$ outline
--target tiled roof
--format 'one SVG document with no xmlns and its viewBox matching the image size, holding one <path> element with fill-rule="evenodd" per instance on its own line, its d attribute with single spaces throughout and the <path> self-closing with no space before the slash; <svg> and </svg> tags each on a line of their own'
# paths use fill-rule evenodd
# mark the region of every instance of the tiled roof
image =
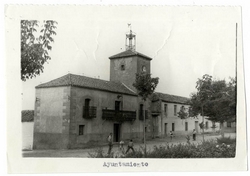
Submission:
<svg viewBox="0 0 250 176">
<path fill-rule="evenodd" d="M 152 101 L 156 101 L 161 100 L 167 102 L 175 103 L 186 104 L 190 104 L 188 103 L 190 99 L 189 98 L 173 95 L 161 93 L 155 92 L 157 93 L 154 93 L 152 97 Z"/>
<path fill-rule="evenodd" d="M 153 59 L 149 57 L 136 51 L 128 50 L 125 51 L 120 53 L 112 56 L 108 58 L 110 59 L 121 58 L 125 57 L 138 56 L 142 57 L 148 60 L 152 60 Z"/>
<path fill-rule="evenodd" d="M 84 76 L 71 74 L 68 74 L 53 80 L 49 82 L 38 85 L 36 88 L 58 87 L 63 86 L 73 86 L 86 88 L 102 90 L 112 92 L 127 94 L 132 95 L 137 95 L 137 94 L 125 86 L 123 83 L 119 82 L 108 81 Z"/>
<path fill-rule="evenodd" d="M 21 119 L 22 122 L 33 122 L 34 120 L 34 110 L 22 110 L 22 114 Z"/>
</svg>

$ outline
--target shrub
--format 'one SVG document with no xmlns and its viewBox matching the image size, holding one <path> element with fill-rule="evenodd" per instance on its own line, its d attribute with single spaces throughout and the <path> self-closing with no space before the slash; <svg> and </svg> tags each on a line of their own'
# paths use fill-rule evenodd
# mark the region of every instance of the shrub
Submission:
<svg viewBox="0 0 250 176">
<path fill-rule="evenodd" d="M 217 138 L 217 143 L 220 144 L 224 144 L 222 143 L 227 144 L 235 144 L 236 143 L 236 139 L 235 138 L 227 137 L 220 137 L 222 138 Z"/>
<path fill-rule="evenodd" d="M 146 155 L 145 157 L 144 152 L 143 146 L 138 149 L 140 150 L 135 150 L 135 153 L 131 152 L 125 155 L 119 156 L 121 158 L 145 158 L 143 157 L 152 158 L 228 158 L 235 157 L 235 151 L 236 147 L 235 143 L 229 144 L 223 143 L 221 144 L 216 141 L 212 140 L 211 141 L 207 141 L 197 144 L 181 144 L 181 143 L 176 145 L 172 144 L 168 144 L 164 145 L 156 146 L 151 150 L 147 150 Z M 97 150 L 96 153 L 90 155 L 90 157 L 99 158 L 114 157 L 114 156 L 113 152 L 110 156 L 103 154 L 103 150 Z"/>
</svg>

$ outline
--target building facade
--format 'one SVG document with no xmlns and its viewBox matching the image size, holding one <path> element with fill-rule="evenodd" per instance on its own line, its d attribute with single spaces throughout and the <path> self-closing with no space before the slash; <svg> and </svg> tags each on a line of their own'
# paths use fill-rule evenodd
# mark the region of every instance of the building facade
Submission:
<svg viewBox="0 0 250 176">
<path fill-rule="evenodd" d="M 155 136 L 164 137 L 168 136 L 171 130 L 175 135 L 191 135 L 193 130 L 195 129 L 197 133 L 201 133 L 202 129 L 200 128 L 200 124 L 204 123 L 204 132 L 214 132 L 219 130 L 220 128 L 220 124 L 218 123 L 213 123 L 212 121 L 205 119 L 208 117 L 204 117 L 204 122 L 203 119 L 200 115 L 196 117 L 188 117 L 188 111 L 190 106 L 188 103 L 188 98 L 172 95 L 160 93 L 155 93 L 152 97 L 151 111 L 152 117 L 154 120 Z M 180 118 L 178 113 L 182 110 L 181 109 L 185 112 L 187 112 L 187 117 L 182 119 Z"/>
<path fill-rule="evenodd" d="M 150 66 L 152 58 L 140 53 L 135 50 L 135 35 L 130 31 L 126 36 L 126 51 L 120 53 L 109 57 L 110 63 L 110 79 L 109 81 L 72 74 L 68 74 L 43 84 L 36 86 L 36 96 L 34 118 L 34 134 L 33 149 L 56 149 L 83 148 L 89 144 L 106 142 L 108 134 L 113 133 L 113 142 L 132 139 L 137 140 L 142 140 L 143 136 L 144 120 L 145 115 L 145 125 L 146 137 L 150 138 L 158 136 L 163 137 L 168 135 L 169 131 L 173 131 L 180 134 L 189 133 L 194 129 L 199 130 L 198 124 L 201 118 L 195 119 L 190 118 L 183 120 L 177 117 L 177 112 L 182 108 L 188 108 L 187 98 L 175 96 L 159 93 L 155 93 L 150 99 L 145 102 L 138 96 L 137 91 L 133 85 L 136 77 L 136 73 L 144 72 L 150 74 Z M 206 125 L 211 126 L 210 122 L 205 121 Z"/>
</svg>

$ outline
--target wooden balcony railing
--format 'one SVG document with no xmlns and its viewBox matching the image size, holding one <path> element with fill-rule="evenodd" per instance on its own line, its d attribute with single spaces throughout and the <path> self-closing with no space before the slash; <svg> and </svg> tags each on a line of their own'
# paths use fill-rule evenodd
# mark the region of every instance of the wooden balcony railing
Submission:
<svg viewBox="0 0 250 176">
<path fill-rule="evenodd" d="M 96 110 L 97 108 L 93 106 L 88 106 L 90 107 L 83 106 L 83 118 L 90 119 L 92 118 L 96 118 Z"/>
<path fill-rule="evenodd" d="M 126 121 L 132 121 L 136 119 L 136 111 L 117 111 L 113 110 L 103 109 L 102 112 L 102 118 L 106 120 L 117 121 L 121 122 Z"/>
</svg>

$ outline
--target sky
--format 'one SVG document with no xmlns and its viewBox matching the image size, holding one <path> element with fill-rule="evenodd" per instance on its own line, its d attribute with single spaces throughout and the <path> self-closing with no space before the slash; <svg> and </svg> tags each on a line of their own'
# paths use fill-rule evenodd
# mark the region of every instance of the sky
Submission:
<svg viewBox="0 0 250 176">
<path fill-rule="evenodd" d="M 192 92 L 196 91 L 195 87 L 197 79 L 206 74 L 212 75 L 216 79 L 224 79 L 228 80 L 229 77 L 235 77 L 235 58 L 236 23 L 239 23 L 239 27 L 238 31 L 240 31 L 240 11 L 236 8 L 210 7 L 203 8 L 195 7 L 153 7 L 125 6 L 121 7 L 115 6 L 94 6 L 80 7 L 72 6 L 65 8 L 51 8 L 44 13 L 44 9 L 40 8 L 36 9 L 36 15 L 30 16 L 29 11 L 23 11 L 25 17 L 41 20 L 51 19 L 58 22 L 56 31 L 57 35 L 53 37 L 55 41 L 52 45 L 52 49 L 49 53 L 52 59 L 44 65 L 44 72 L 35 78 L 22 82 L 22 110 L 34 109 L 35 95 L 35 86 L 57 78 L 69 73 L 87 76 L 95 78 L 100 77 L 100 79 L 109 80 L 109 57 L 125 50 L 125 34 L 129 31 L 127 23 L 131 23 L 132 30 L 136 35 L 136 51 L 153 58 L 151 62 L 151 71 L 152 77 L 159 77 L 159 83 L 155 91 L 180 96 L 189 97 Z"/>
</svg>

